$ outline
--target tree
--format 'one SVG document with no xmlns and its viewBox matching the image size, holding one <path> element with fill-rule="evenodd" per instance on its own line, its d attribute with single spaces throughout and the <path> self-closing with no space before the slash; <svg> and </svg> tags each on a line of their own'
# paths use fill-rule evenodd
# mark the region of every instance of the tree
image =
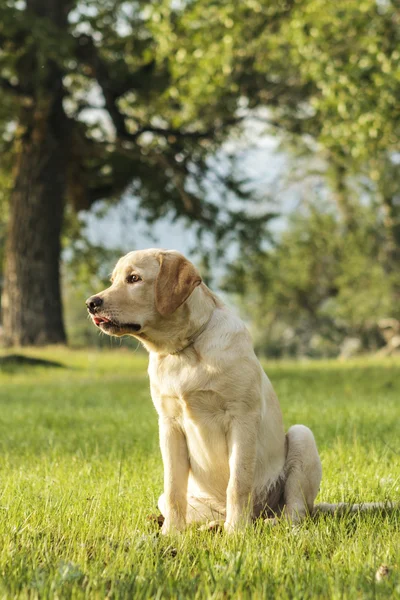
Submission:
<svg viewBox="0 0 400 600">
<path fill-rule="evenodd" d="M 268 106 L 267 121 L 287 141 L 286 148 L 299 154 L 307 151 L 310 157 L 320 156 L 325 167 L 325 180 L 332 192 L 330 196 L 336 203 L 342 227 L 343 242 L 358 235 L 360 205 L 367 200 L 371 209 L 376 212 L 380 229 L 372 228 L 379 247 L 379 272 L 387 275 L 390 285 L 381 287 L 392 294 L 389 305 L 394 313 L 400 298 L 398 271 L 400 256 L 400 173 L 399 164 L 400 116 L 397 103 L 400 96 L 399 10 L 397 2 L 390 0 L 386 2 L 343 0 L 328 4 L 322 0 L 304 0 L 286 5 L 290 10 L 288 17 L 278 21 L 273 36 L 262 20 L 268 11 L 269 1 L 257 2 L 259 12 L 250 20 L 242 20 L 249 42 L 246 49 L 251 67 L 248 78 L 236 70 L 239 84 L 243 84 L 252 107 Z M 273 82 L 277 90 L 286 90 L 270 101 L 272 89 L 268 82 Z M 368 239 L 364 238 L 367 256 Z"/>
<path fill-rule="evenodd" d="M 382 224 L 387 230 L 387 238 L 392 241 L 388 259 L 395 266 L 400 258 L 400 207 L 396 200 L 400 187 L 398 158 L 400 134 L 400 114 L 398 108 L 398 99 L 400 95 L 400 36 L 398 3 L 394 1 L 380 2 L 373 0 L 339 0 L 328 5 L 322 0 L 303 0 L 292 5 L 289 18 L 279 20 L 275 33 L 272 37 L 268 28 L 262 26 L 262 17 L 268 9 L 269 2 L 258 2 L 260 26 L 247 34 L 251 37 L 251 46 L 247 51 L 253 55 L 252 68 L 260 74 L 250 82 L 247 94 L 255 105 L 265 104 L 269 87 L 263 88 L 261 84 L 262 77 L 273 78 L 278 89 L 291 81 L 296 88 L 307 93 L 273 107 L 270 121 L 277 128 L 309 147 L 311 153 L 319 152 L 329 166 L 327 175 L 343 219 L 351 227 L 356 226 L 353 216 L 352 199 L 355 195 L 349 186 L 349 180 L 361 179 L 374 189 L 387 216 Z"/>
<path fill-rule="evenodd" d="M 59 268 L 60 256 L 60 237 L 66 203 L 71 204 L 77 211 L 90 208 L 98 199 L 118 198 L 127 188 L 140 199 L 140 207 L 149 220 L 170 212 L 215 232 L 218 240 L 236 224 L 245 240 L 261 231 L 259 220 L 231 210 L 206 199 L 203 181 L 208 168 L 207 157 L 224 139 L 227 126 L 236 123 L 237 93 L 229 89 L 222 94 L 225 76 L 219 77 L 215 63 L 209 73 L 208 94 L 186 97 L 179 67 L 182 57 L 179 45 L 186 34 L 182 11 L 140 0 L 130 3 L 118 0 L 27 0 L 25 6 L 16 0 L 9 0 L 0 7 L 1 78 L 0 87 L 5 99 L 0 115 L 3 146 L 13 141 L 8 153 L 14 173 L 10 198 L 2 306 L 5 342 L 11 344 L 61 343 L 65 341 L 61 304 Z M 174 24 L 179 34 L 174 37 L 175 45 L 167 55 L 163 46 L 164 27 Z M 224 176 L 227 191 L 237 189 L 237 182 L 231 176 Z M 249 223 L 254 231 L 248 233 Z"/>
<path fill-rule="evenodd" d="M 358 226 L 355 230 L 346 232 L 333 203 L 316 197 L 290 218 L 286 229 L 280 236 L 276 235 L 274 244 L 263 254 L 258 253 L 239 259 L 232 264 L 225 282 L 225 289 L 235 295 L 244 315 L 250 320 L 257 350 L 264 355 L 277 356 L 287 355 L 336 356 L 345 337 L 358 337 L 364 350 L 374 349 L 379 342 L 378 321 L 390 315 L 399 319 L 398 304 L 393 301 L 393 288 L 396 284 L 396 277 L 386 272 L 384 254 L 381 250 L 385 244 L 382 216 L 373 208 L 360 205 L 353 207 Z"/>
</svg>

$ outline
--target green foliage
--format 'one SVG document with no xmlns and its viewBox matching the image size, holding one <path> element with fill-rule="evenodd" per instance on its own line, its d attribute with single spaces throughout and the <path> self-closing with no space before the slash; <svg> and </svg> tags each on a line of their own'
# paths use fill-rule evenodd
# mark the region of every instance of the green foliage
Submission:
<svg viewBox="0 0 400 600">
<path fill-rule="evenodd" d="M 299 71 L 303 79 L 312 82 L 315 90 L 309 101 L 312 109 L 321 126 L 319 141 L 327 148 L 339 154 L 345 154 L 357 160 L 367 160 L 384 152 L 397 149 L 400 130 L 400 121 L 398 109 L 398 98 L 400 94 L 400 55 L 399 51 L 400 33 L 398 25 L 398 7 L 396 2 L 377 3 L 373 0 L 340 0 L 327 6 L 322 0 L 308 0 L 297 4 L 291 16 L 281 29 L 281 34 L 289 48 L 289 58 L 293 68 Z"/>
<path fill-rule="evenodd" d="M 16 161 L 19 141 L 41 110 L 45 116 L 53 97 L 52 82 L 61 75 L 63 88 L 63 106 L 68 118 L 69 137 L 65 155 L 68 177 L 68 201 L 77 211 L 89 209 L 99 199 L 118 200 L 126 189 L 138 201 L 140 217 L 151 222 L 161 217 L 183 218 L 201 233 L 205 231 L 214 233 L 217 244 L 236 227 L 245 243 L 254 238 L 244 232 L 245 227 L 254 229 L 254 221 L 249 214 L 243 219 L 245 201 L 251 193 L 244 190 L 240 177 L 233 173 L 213 173 L 213 163 L 208 160 L 227 137 L 228 130 L 240 121 L 236 114 L 239 98 L 237 87 L 230 88 L 228 63 L 232 60 L 228 41 L 216 39 L 209 45 L 210 34 L 206 22 L 198 22 L 199 8 L 195 2 L 184 6 L 138 1 L 129 4 L 120 0 L 75 1 L 51 0 L 47 14 L 42 13 L 39 0 L 26 7 L 16 1 L 0 6 L 0 41 L 3 45 L 0 60 L 0 89 L 5 101 L 0 113 L 0 138 L 6 123 L 23 124 L 11 136 Z M 238 210 L 225 202 L 228 193 L 240 201 Z M 258 210 L 257 227 L 262 234 L 262 213 Z"/>
<path fill-rule="evenodd" d="M 378 3 L 373 0 L 339 0 L 328 7 L 320 0 L 305 0 L 299 3 L 262 0 L 246 0 L 238 6 L 224 2 L 151 3 L 140 1 L 128 4 L 120 0 L 81 1 L 64 5 L 69 17 L 68 27 L 61 31 L 47 19 L 21 9 L 18 2 L 7 2 L 1 9 L 3 48 L 0 64 L 2 71 L 8 119 L 18 120 L 19 106 L 31 98 L 33 92 L 21 79 L 27 72 L 27 60 L 35 73 L 33 84 L 37 91 L 45 82 L 45 64 L 54 61 L 62 70 L 66 109 L 73 126 L 74 150 L 71 156 L 70 200 L 78 207 L 89 207 L 96 199 L 117 196 L 130 184 L 150 218 L 157 218 L 166 213 L 182 215 L 208 229 L 218 225 L 218 203 L 211 203 L 201 184 L 211 167 L 207 159 L 223 141 L 231 127 L 240 121 L 244 108 L 268 107 L 269 119 L 281 132 L 309 135 L 336 159 L 351 161 L 355 169 L 368 163 L 372 179 L 380 178 L 380 169 L 370 163 L 398 147 L 399 121 L 397 106 L 400 81 L 396 2 Z M 21 101 L 9 102 L 12 93 Z"/>
<path fill-rule="evenodd" d="M 321 201 L 290 217 L 286 228 L 273 247 L 262 255 L 249 255 L 232 265 L 225 283 L 226 290 L 237 295 L 238 303 L 253 325 L 257 348 L 260 352 L 268 354 L 282 354 L 336 355 L 345 337 L 352 336 L 361 337 L 364 348 L 374 349 L 379 342 L 377 322 L 380 318 L 392 317 L 399 318 L 400 314 L 395 298 L 397 275 L 386 271 L 385 241 L 380 214 L 375 208 L 359 205 L 354 215 L 354 228 L 346 230 L 333 208 Z"/>
<path fill-rule="evenodd" d="M 397 150 L 400 131 L 400 120 L 397 100 L 400 94 L 400 67 L 398 13 L 397 2 L 391 1 L 377 3 L 373 0 L 340 0 L 327 6 L 322 0 L 307 0 L 272 5 L 268 0 L 243 2 L 240 10 L 232 7 L 231 18 L 234 24 L 232 35 L 237 53 L 233 62 L 232 76 L 243 89 L 251 105 L 264 105 L 273 109 L 273 122 L 283 131 L 310 135 L 332 154 L 349 159 L 359 168 L 361 164 L 388 152 Z M 251 69 L 249 74 L 240 69 L 244 62 Z"/>
<path fill-rule="evenodd" d="M 162 489 L 162 465 L 158 442 L 157 419 L 149 395 L 146 367 L 147 360 L 122 350 L 111 352 L 66 351 L 55 348 L 33 354 L 63 363 L 66 369 L 22 368 L 0 374 L 0 443 L 2 459 L 0 466 L 0 590 L 3 597 L 144 598 L 319 598 L 371 599 L 397 598 L 400 582 L 399 567 L 400 525 L 398 512 L 388 516 L 380 514 L 309 519 L 294 529 L 282 523 L 273 528 L 261 523 L 236 537 L 198 531 L 193 527 L 176 539 L 163 539 L 146 516 L 155 512 L 157 499 Z M 334 362 L 269 365 L 268 374 L 280 398 L 287 426 L 300 422 L 311 426 L 321 454 L 324 472 L 318 502 L 399 500 L 398 422 L 400 418 L 398 360 L 340 363 Z M 381 563 L 389 567 L 389 576 L 378 584 L 374 576 Z"/>
</svg>

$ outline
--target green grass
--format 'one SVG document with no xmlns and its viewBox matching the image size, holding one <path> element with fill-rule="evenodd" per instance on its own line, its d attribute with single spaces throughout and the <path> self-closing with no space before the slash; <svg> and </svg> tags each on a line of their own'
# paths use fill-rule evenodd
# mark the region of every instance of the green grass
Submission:
<svg viewBox="0 0 400 600">
<path fill-rule="evenodd" d="M 233 537 L 190 529 L 178 539 L 163 539 L 146 516 L 156 510 L 156 500 L 162 489 L 162 465 L 158 448 L 156 415 L 150 400 L 145 356 L 117 349 L 99 353 L 49 349 L 29 354 L 61 361 L 67 368 L 15 367 L 0 373 L 0 598 L 230 598 L 400 598 L 400 514 L 348 516 L 340 519 L 327 515 L 292 528 L 283 523 L 274 528 L 261 523 L 242 534 Z M 321 453 L 324 472 L 319 501 L 400 500 L 400 360 L 382 361 L 273 363 L 266 369 L 280 397 L 287 427 L 298 422 L 312 427 Z M 381 563 L 390 566 L 389 576 L 379 583 L 374 576 Z"/>
</svg>

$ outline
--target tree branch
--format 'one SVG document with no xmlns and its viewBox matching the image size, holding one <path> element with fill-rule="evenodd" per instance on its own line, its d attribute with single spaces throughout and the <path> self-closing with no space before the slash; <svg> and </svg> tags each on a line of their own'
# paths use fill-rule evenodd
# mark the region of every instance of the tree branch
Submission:
<svg viewBox="0 0 400 600">
<path fill-rule="evenodd" d="M 125 117 L 118 107 L 117 101 L 122 94 L 132 88 L 131 84 L 124 90 L 114 82 L 109 72 L 108 66 L 101 58 L 91 37 L 87 35 L 81 35 L 78 40 L 80 56 L 92 70 L 92 74 L 99 84 L 102 90 L 105 101 L 105 107 L 111 118 L 116 131 L 116 136 L 120 141 L 137 142 L 138 138 L 146 133 L 150 133 L 164 137 L 175 137 L 179 139 L 185 138 L 194 140 L 207 139 L 211 139 L 219 132 L 229 126 L 240 123 L 244 117 L 233 117 L 221 122 L 206 130 L 202 131 L 190 131 L 167 127 L 166 128 L 154 126 L 150 124 L 142 125 L 138 124 L 138 130 L 134 133 L 129 133 L 126 123 Z M 145 65 L 143 69 L 149 70 L 149 65 Z"/>
<path fill-rule="evenodd" d="M 226 127 L 237 124 L 243 121 L 244 117 L 232 117 L 219 123 L 208 129 L 203 131 L 188 131 L 166 127 L 167 128 L 157 127 L 146 125 L 142 126 L 138 131 L 130 135 L 131 140 L 136 140 L 145 133 L 151 133 L 165 137 L 171 137 L 191 139 L 195 140 L 206 139 L 212 139 L 216 133 L 223 131 Z"/>
<path fill-rule="evenodd" d="M 102 61 L 92 38 L 87 35 L 81 35 L 78 39 L 78 46 L 77 50 L 79 57 L 88 65 L 92 72 L 92 76 L 96 79 L 102 90 L 105 101 L 105 106 L 111 118 L 115 128 L 117 136 L 124 138 L 129 134 L 127 130 L 124 117 L 120 112 L 117 105 L 117 101 L 120 95 L 120 90 L 115 90 L 107 65 Z"/>
</svg>

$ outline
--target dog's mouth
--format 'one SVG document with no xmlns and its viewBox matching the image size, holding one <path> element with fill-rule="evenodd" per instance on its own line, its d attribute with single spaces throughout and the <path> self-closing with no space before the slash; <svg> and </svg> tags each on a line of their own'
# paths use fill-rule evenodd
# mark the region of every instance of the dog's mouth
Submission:
<svg viewBox="0 0 400 600">
<path fill-rule="evenodd" d="M 92 318 L 95 325 L 99 326 L 102 324 L 112 323 L 112 321 L 111 320 L 104 317 L 93 316 Z"/>
<path fill-rule="evenodd" d="M 107 333 L 114 334 L 127 334 L 135 332 L 135 333 L 139 332 L 141 328 L 140 324 L 133 323 L 121 324 L 106 317 L 94 314 L 90 314 L 91 317 L 94 324 L 103 331 Z"/>
</svg>

